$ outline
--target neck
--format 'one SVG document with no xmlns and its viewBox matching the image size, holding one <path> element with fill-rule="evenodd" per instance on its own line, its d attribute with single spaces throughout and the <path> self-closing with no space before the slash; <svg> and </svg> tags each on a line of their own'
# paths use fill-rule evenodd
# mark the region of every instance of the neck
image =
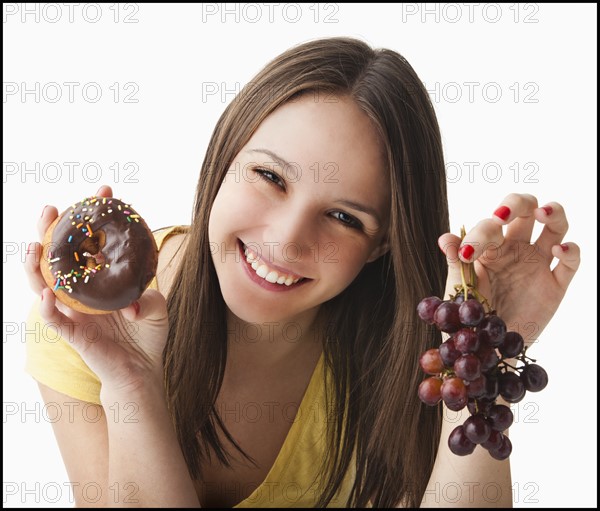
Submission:
<svg viewBox="0 0 600 511">
<path fill-rule="evenodd" d="M 238 361 L 243 364 L 258 369 L 272 367 L 300 357 L 306 356 L 311 357 L 321 353 L 323 328 L 322 322 L 318 317 L 319 306 L 293 317 L 278 321 L 267 321 L 260 323 L 246 322 L 235 315 L 227 308 L 227 325 L 228 359 L 233 362 Z"/>
</svg>

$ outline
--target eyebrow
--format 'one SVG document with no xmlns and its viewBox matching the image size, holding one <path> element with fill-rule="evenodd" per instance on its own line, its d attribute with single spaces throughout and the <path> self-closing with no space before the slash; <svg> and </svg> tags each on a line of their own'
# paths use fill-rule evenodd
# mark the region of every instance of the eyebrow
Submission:
<svg viewBox="0 0 600 511">
<path fill-rule="evenodd" d="M 356 210 L 367 214 L 373 217 L 377 224 L 378 228 L 381 227 L 382 223 L 380 218 L 375 209 L 369 206 L 349 200 L 343 199 L 337 199 L 335 202 Z M 268 149 L 260 148 L 255 149 L 250 149 L 245 152 L 252 153 L 260 152 L 267 155 L 284 168 L 291 165 L 287 160 Z"/>
<path fill-rule="evenodd" d="M 267 155 L 278 163 L 283 167 L 287 167 L 291 165 L 288 161 L 283 158 L 275 153 L 267 149 L 264 149 L 260 148 L 258 149 L 251 149 L 246 152 L 250 153 L 254 153 L 258 152 L 263 153 Z"/>
</svg>

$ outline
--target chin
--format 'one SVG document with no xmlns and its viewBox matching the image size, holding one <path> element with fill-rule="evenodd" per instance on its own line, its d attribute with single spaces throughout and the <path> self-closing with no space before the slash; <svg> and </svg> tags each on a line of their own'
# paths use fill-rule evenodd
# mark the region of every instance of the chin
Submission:
<svg viewBox="0 0 600 511">
<path fill-rule="evenodd" d="M 299 315 L 307 312 L 308 307 L 300 307 L 298 301 L 295 301 L 293 308 L 288 307 L 284 307 L 284 302 L 276 296 L 271 300 L 258 300 L 250 298 L 246 293 L 241 294 L 239 288 L 229 288 L 229 292 L 223 293 L 224 302 L 231 313 L 241 320 L 247 323 L 254 323 L 260 325 L 265 325 L 272 323 L 281 325 L 287 322 L 296 322 Z"/>
</svg>

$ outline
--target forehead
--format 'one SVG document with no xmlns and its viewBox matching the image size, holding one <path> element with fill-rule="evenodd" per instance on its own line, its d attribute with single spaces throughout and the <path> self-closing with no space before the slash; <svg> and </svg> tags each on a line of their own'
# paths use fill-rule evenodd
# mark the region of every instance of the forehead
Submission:
<svg viewBox="0 0 600 511">
<path fill-rule="evenodd" d="M 314 181 L 324 181 L 325 177 L 330 176 L 329 183 L 336 183 L 350 191 L 366 193 L 371 201 L 380 202 L 382 196 L 389 192 L 384 145 L 373 122 L 354 100 L 346 96 L 336 96 L 324 94 L 316 95 L 309 93 L 296 100 L 284 104 L 268 116 L 261 124 L 247 145 L 245 149 L 267 148 L 300 168 L 303 177 L 309 177 Z"/>
</svg>

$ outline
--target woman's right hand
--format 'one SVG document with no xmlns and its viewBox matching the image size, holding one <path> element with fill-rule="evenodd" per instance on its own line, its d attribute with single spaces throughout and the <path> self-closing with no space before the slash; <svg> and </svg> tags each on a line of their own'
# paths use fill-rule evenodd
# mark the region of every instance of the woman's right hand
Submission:
<svg viewBox="0 0 600 511">
<path fill-rule="evenodd" d="M 156 290 L 146 290 L 139 300 L 125 308 L 108 314 L 92 315 L 77 312 L 56 299 L 53 291 L 48 287 L 41 274 L 40 265 L 42 245 L 36 242 L 28 246 L 25 267 L 31 288 L 41 297 L 40 314 L 48 327 L 56 331 L 79 353 L 83 360 L 102 382 L 102 393 L 108 392 L 127 393 L 139 390 L 148 385 L 163 385 L 163 366 L 162 355 L 168 333 L 168 318 L 165 298 Z M 58 210 L 52 206 L 46 206 L 38 223 L 39 236 L 42 241 L 45 232 L 58 215 Z M 112 197 L 112 191 L 109 186 L 102 186 L 96 195 L 102 197 Z"/>
</svg>

